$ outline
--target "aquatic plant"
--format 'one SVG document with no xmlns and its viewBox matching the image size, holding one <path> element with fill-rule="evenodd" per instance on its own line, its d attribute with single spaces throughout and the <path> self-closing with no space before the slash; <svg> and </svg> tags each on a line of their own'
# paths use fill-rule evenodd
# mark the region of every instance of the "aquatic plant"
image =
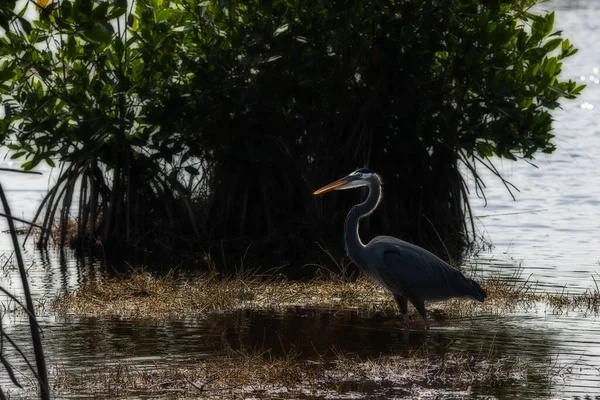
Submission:
<svg viewBox="0 0 600 400">
<path fill-rule="evenodd" d="M 546 371 L 550 369 L 550 363 L 532 366 L 517 357 L 500 357 L 494 349 L 477 354 L 449 350 L 440 356 L 419 351 L 408 357 L 393 354 L 374 358 L 363 358 L 346 353 L 333 347 L 327 356 L 308 358 L 292 347 L 282 349 L 276 353 L 273 348 L 234 348 L 224 339 L 220 347 L 204 359 L 180 367 L 156 364 L 141 368 L 128 361 L 109 362 L 85 370 L 70 370 L 58 365 L 54 371 L 57 390 L 65 394 L 74 393 L 105 397 L 114 397 L 126 395 L 153 396 L 176 392 L 179 398 L 194 398 L 217 399 L 237 397 L 273 397 L 281 398 L 316 397 L 354 398 L 366 394 L 388 397 L 420 396 L 424 394 L 460 396 L 471 394 L 475 391 L 490 393 L 494 388 L 516 386 L 535 379 L 542 388 L 554 378 Z"/>
</svg>

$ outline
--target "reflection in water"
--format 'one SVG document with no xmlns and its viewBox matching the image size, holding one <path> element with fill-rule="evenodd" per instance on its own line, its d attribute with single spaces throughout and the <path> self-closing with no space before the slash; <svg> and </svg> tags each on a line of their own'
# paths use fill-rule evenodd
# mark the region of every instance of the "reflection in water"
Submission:
<svg viewBox="0 0 600 400">
<path fill-rule="evenodd" d="M 270 349 L 274 357 L 283 357 L 293 349 L 304 359 L 335 359 L 336 351 L 366 359 L 390 355 L 409 357 L 446 357 L 463 354 L 496 362 L 500 360 L 519 360 L 524 368 L 523 373 L 527 380 L 506 381 L 495 387 L 472 387 L 473 394 L 492 395 L 505 399 L 518 395 L 530 398 L 547 398 L 558 393 L 564 395 L 585 395 L 600 391 L 600 325 L 596 318 L 574 314 L 558 316 L 517 314 L 507 315 L 485 315 L 434 322 L 430 335 L 420 331 L 411 332 L 408 342 L 404 340 L 402 325 L 396 317 L 350 311 L 335 312 L 310 309 L 298 309 L 283 313 L 243 311 L 160 321 L 131 321 L 114 318 L 86 318 L 48 319 L 44 321 L 46 350 L 49 355 L 49 364 L 71 372 L 85 371 L 101 365 L 130 362 L 140 368 L 162 367 L 186 368 L 220 352 L 225 342 L 234 349 Z M 16 324 L 9 327 L 10 334 L 26 343 L 28 332 L 24 324 Z"/>
<path fill-rule="evenodd" d="M 555 358 L 561 357 L 560 333 L 544 324 L 544 318 L 524 317 L 530 321 L 524 324 L 521 316 L 488 316 L 456 319 L 435 323 L 429 335 L 419 331 L 412 332 L 408 341 L 404 341 L 402 325 L 397 318 L 378 315 L 362 315 L 356 312 L 336 312 L 308 309 L 301 309 L 279 314 L 247 311 L 209 315 L 160 322 L 146 321 L 133 322 L 116 319 L 81 318 L 47 321 L 45 340 L 50 364 L 68 371 L 79 372 L 89 370 L 99 365 L 109 365 L 121 362 L 131 362 L 140 368 L 161 367 L 185 367 L 205 360 L 222 349 L 224 341 L 234 349 L 271 349 L 272 357 L 284 357 L 293 349 L 304 360 L 336 360 L 336 354 L 356 355 L 365 360 L 391 355 L 407 357 L 448 358 L 452 355 L 464 355 L 481 359 L 489 358 L 491 364 L 503 360 L 521 360 L 526 380 L 505 380 L 503 386 L 472 388 L 472 395 L 492 395 L 503 399 L 519 395 L 529 398 L 546 398 L 552 395 L 557 368 L 553 366 Z M 14 336 L 27 336 L 23 326 L 13 326 L 10 333 Z M 581 394 L 580 387 L 570 384 L 569 391 Z M 590 382 L 597 385 L 599 381 L 596 375 Z"/>
</svg>

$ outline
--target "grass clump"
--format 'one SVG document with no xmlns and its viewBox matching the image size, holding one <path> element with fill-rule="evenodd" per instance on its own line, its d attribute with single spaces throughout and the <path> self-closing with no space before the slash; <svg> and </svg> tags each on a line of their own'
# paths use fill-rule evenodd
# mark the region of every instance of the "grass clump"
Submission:
<svg viewBox="0 0 600 400">
<path fill-rule="evenodd" d="M 437 394 L 446 392 L 467 394 L 475 387 L 487 390 L 494 387 L 516 385 L 531 378 L 537 368 L 528 368 L 525 362 L 517 358 L 497 357 L 492 354 L 468 354 L 460 351 L 455 353 L 449 352 L 442 355 L 430 355 L 417 352 L 411 357 L 393 355 L 371 359 L 365 359 L 333 349 L 333 357 L 308 360 L 302 358 L 301 354 L 293 350 L 278 357 L 273 356 L 271 349 L 233 349 L 224 343 L 223 348 L 216 354 L 198 362 L 191 362 L 182 367 L 153 363 L 141 368 L 127 361 L 113 362 L 107 361 L 106 365 L 99 365 L 87 371 L 82 370 L 70 371 L 58 367 L 54 369 L 55 387 L 60 394 L 73 393 L 112 397 L 170 395 L 175 398 L 239 398 L 247 396 L 289 398 L 319 398 L 363 393 L 397 396 L 421 395 L 426 392 Z"/>
<path fill-rule="evenodd" d="M 194 279 L 179 277 L 174 275 L 156 276 L 142 269 L 134 271 L 126 277 L 111 277 L 83 284 L 77 291 L 61 293 L 52 303 L 53 310 L 63 315 L 94 316 L 116 316 L 130 318 L 158 318 L 244 309 L 263 310 L 282 310 L 293 307 L 340 309 L 356 309 L 388 313 L 398 312 L 391 294 L 364 275 L 353 279 L 345 275 L 340 277 L 327 272 L 308 282 L 288 280 L 280 276 L 264 277 L 250 272 L 231 276 L 220 276 L 214 270 Z M 594 314 L 600 313 L 600 291 L 597 287 L 579 295 L 540 292 L 535 285 L 527 281 L 508 280 L 490 277 L 481 284 L 489 296 L 483 304 L 461 299 L 429 304 L 428 309 L 454 315 L 469 315 L 481 312 L 503 312 L 519 310 L 530 310 L 541 305 L 550 308 L 552 312 L 564 312 L 576 310 Z"/>
<path fill-rule="evenodd" d="M 563 292 L 555 294 L 547 294 L 547 301 L 552 308 L 553 312 L 560 313 L 566 313 L 570 311 L 581 311 L 585 314 L 597 315 L 600 314 L 600 290 L 596 278 L 592 276 L 594 283 L 594 288 L 588 288 L 583 294 L 570 295 L 567 293 Z"/>
<path fill-rule="evenodd" d="M 86 283 L 74 292 L 64 292 L 54 299 L 53 309 L 61 314 L 96 316 L 146 317 L 174 316 L 193 313 L 205 313 L 215 311 L 229 311 L 246 308 L 255 309 L 281 309 L 298 306 L 315 307 L 357 308 L 367 306 L 371 309 L 393 309 L 393 300 L 386 292 L 368 279 L 362 277 L 356 280 L 344 279 L 317 278 L 309 282 L 289 281 L 282 277 L 275 276 L 267 278 L 249 273 L 222 277 L 213 271 L 193 279 L 177 277 L 171 274 L 159 278 L 144 270 L 135 270 L 127 277 L 112 277 Z"/>
</svg>

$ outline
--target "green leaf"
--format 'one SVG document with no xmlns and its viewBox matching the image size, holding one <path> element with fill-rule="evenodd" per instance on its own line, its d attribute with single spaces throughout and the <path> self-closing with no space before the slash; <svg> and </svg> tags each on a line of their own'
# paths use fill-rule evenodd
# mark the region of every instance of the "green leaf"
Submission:
<svg viewBox="0 0 600 400">
<path fill-rule="evenodd" d="M 24 18 L 19 18 L 19 22 L 20 22 L 22 28 L 27 35 L 30 35 L 31 33 L 32 27 L 31 23 Z"/>
<path fill-rule="evenodd" d="M 22 168 L 27 171 L 32 169 L 36 167 L 39 163 L 41 159 L 39 157 L 35 157 L 31 160 L 26 162 L 21 165 Z"/>
<path fill-rule="evenodd" d="M 542 47 L 548 52 L 550 52 L 557 48 L 563 41 L 563 39 L 559 38 L 555 38 L 545 43 Z"/>
<path fill-rule="evenodd" d="M 560 63 L 559 65 L 556 58 L 549 58 L 544 68 L 544 75 L 549 77 L 553 77 L 557 72 L 557 68 L 558 70 L 560 67 Z"/>
<path fill-rule="evenodd" d="M 113 42 L 115 50 L 115 53 L 118 59 L 122 59 L 125 51 L 123 43 L 120 37 L 115 37 Z"/>
<path fill-rule="evenodd" d="M 64 0 L 61 5 L 59 11 L 60 9 L 60 19 L 68 20 L 71 15 L 72 9 L 72 5 L 70 1 L 68 0 Z"/>
<path fill-rule="evenodd" d="M 126 5 L 125 3 L 125 6 L 121 6 L 115 7 L 107 14 L 107 19 L 111 20 L 114 19 L 118 18 L 125 14 L 127 12 Z"/>
<path fill-rule="evenodd" d="M 107 18 L 107 14 L 109 6 L 109 2 L 107 1 L 102 1 L 98 6 L 94 8 L 91 15 L 94 20 L 99 21 L 105 21 Z"/>
<path fill-rule="evenodd" d="M 68 35 L 67 42 L 67 54 L 69 58 L 73 58 L 76 56 L 77 52 L 77 48 L 76 40 L 74 35 Z"/>
<path fill-rule="evenodd" d="M 84 31 L 82 35 L 87 40 L 96 43 L 100 44 L 104 44 L 108 42 L 112 39 L 113 29 L 111 25 L 107 23 L 95 23 L 92 28 L 92 29 Z"/>
<path fill-rule="evenodd" d="M 502 154 L 503 157 L 514 161 L 517 161 L 517 159 L 509 150 L 505 150 Z"/>
<path fill-rule="evenodd" d="M 133 14 L 129 14 L 127 18 L 127 23 L 128 27 L 132 28 L 134 31 L 137 30 L 137 20 L 138 20 Z"/>
<path fill-rule="evenodd" d="M 0 82 L 3 82 L 11 80 L 15 75 L 13 69 L 8 69 L 10 68 L 2 67 L 4 68 L 0 68 Z"/>
<path fill-rule="evenodd" d="M 479 155 L 487 157 L 491 157 L 493 154 L 494 149 L 493 145 L 487 142 L 483 141 L 480 141 L 476 143 L 476 147 L 479 154 Z"/>
<path fill-rule="evenodd" d="M 548 89 L 564 97 L 570 99 L 572 99 L 577 98 L 571 94 L 564 91 L 556 87 L 550 86 L 552 87 L 548 87 Z"/>
<path fill-rule="evenodd" d="M 6 17 L 4 13 L 0 13 L 0 27 L 2 27 L 6 32 L 10 31 L 9 22 L 8 18 Z"/>
<path fill-rule="evenodd" d="M 583 84 L 583 85 L 578 86 L 572 90 L 572 93 L 575 94 L 580 94 L 580 92 L 587 86 Z"/>
<path fill-rule="evenodd" d="M 546 15 L 546 21 L 544 33 L 544 36 L 546 36 L 550 34 L 553 28 L 555 19 L 555 12 L 552 12 Z"/>
<path fill-rule="evenodd" d="M 172 11 L 169 9 L 163 9 L 165 10 L 161 10 L 156 17 L 156 23 L 160 23 L 164 21 L 166 21 L 171 17 Z"/>
<path fill-rule="evenodd" d="M 530 48 L 532 49 L 528 49 L 525 53 L 524 56 L 526 60 L 538 61 L 542 61 L 548 52 L 545 49 L 541 48 Z"/>
</svg>

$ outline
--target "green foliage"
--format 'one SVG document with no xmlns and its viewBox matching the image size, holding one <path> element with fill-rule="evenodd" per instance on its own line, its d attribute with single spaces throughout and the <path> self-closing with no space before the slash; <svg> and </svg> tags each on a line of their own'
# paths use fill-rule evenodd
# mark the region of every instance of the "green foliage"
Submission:
<svg viewBox="0 0 600 400">
<path fill-rule="evenodd" d="M 560 98 L 574 99 L 584 87 L 572 81 L 560 81 L 558 76 L 562 65 L 561 60 L 576 53 L 568 39 L 560 38 L 560 32 L 553 32 L 554 12 L 539 16 L 524 11 L 519 19 L 511 19 L 512 15 L 508 11 L 509 4 L 495 10 L 492 8 L 478 15 L 470 26 L 480 27 L 470 34 L 479 38 L 474 44 L 475 50 L 468 53 L 467 63 L 484 67 L 472 75 L 470 71 L 465 69 L 455 76 L 463 81 L 448 90 L 456 89 L 463 90 L 465 94 L 457 108 L 468 122 L 462 126 L 458 144 L 469 154 L 475 153 L 482 157 L 498 156 L 516 160 L 517 156 L 531 159 L 537 151 L 549 153 L 555 149 L 552 139 L 552 118 L 548 111 L 558 107 Z M 481 46 L 492 46 L 492 52 L 476 51 Z"/>
<path fill-rule="evenodd" d="M 26 8 L 24 8 L 18 12 L 15 11 L 16 5 L 17 4 L 16 0 L 5 0 L 0 3 L 0 27 L 5 31 L 9 31 L 13 29 L 18 26 L 26 32 L 28 32 L 31 28 L 31 24 L 23 17 L 25 12 Z"/>
<path fill-rule="evenodd" d="M 385 177 L 387 195 L 398 200 L 387 206 L 371 227 L 419 241 L 422 214 L 447 239 L 464 221 L 465 184 L 457 169 L 460 161 L 476 174 L 476 161 L 493 170 L 489 157 L 532 158 L 538 152 L 553 152 L 551 110 L 580 93 L 583 87 L 560 79 L 561 61 L 577 51 L 553 29 L 554 14 L 534 15 L 528 11 L 534 0 L 393 1 L 389 2 L 265 0 L 233 1 L 139 0 L 131 11 L 121 2 L 64 0 L 47 7 L 30 29 L 12 29 L 0 41 L 0 81 L 7 112 L 0 129 L 15 158 L 25 157 L 24 169 L 57 159 L 69 166 L 47 205 L 56 211 L 59 197 L 69 206 L 77 180 L 83 177 L 80 235 L 137 241 L 148 232 L 148 220 L 164 217 L 179 228 L 193 207 L 187 199 L 195 195 L 202 238 L 206 239 L 269 235 L 275 232 L 315 237 L 310 222 L 317 211 L 309 189 L 367 163 Z M 345 204 L 340 201 L 324 204 L 323 215 L 329 216 L 330 233 L 337 232 Z M 69 216 L 63 205 L 61 217 Z"/>
<path fill-rule="evenodd" d="M 43 161 L 54 167 L 54 159 L 65 163 L 57 184 L 44 200 L 45 211 L 44 224 L 51 224 L 58 211 L 61 223 L 61 244 L 65 241 L 71 203 L 76 194 L 80 194 L 78 237 L 101 238 L 107 245 L 125 240 L 137 241 L 151 229 L 158 230 L 162 219 L 170 225 L 178 225 L 178 217 L 174 207 L 184 205 L 183 213 L 188 217 L 189 201 L 178 175 L 181 170 L 194 168 L 191 162 L 173 158 L 181 149 L 177 132 L 161 130 L 159 126 L 147 125 L 146 120 L 155 107 L 149 103 L 164 95 L 162 83 L 166 86 L 182 78 L 176 60 L 169 56 L 179 44 L 176 39 L 178 33 L 172 30 L 179 17 L 175 16 L 164 29 L 150 28 L 154 23 L 152 9 L 158 2 L 137 2 L 144 29 L 128 28 L 125 17 L 126 9 L 113 3 L 78 0 L 55 3 L 43 10 L 30 31 L 12 30 L 0 39 L 0 52 L 6 115 L 0 127 L 7 147 L 14 151 L 12 158 L 26 157 L 22 167 L 28 171 Z M 42 245 L 48 241 L 49 235 L 44 233 L 41 238 Z"/>
</svg>

